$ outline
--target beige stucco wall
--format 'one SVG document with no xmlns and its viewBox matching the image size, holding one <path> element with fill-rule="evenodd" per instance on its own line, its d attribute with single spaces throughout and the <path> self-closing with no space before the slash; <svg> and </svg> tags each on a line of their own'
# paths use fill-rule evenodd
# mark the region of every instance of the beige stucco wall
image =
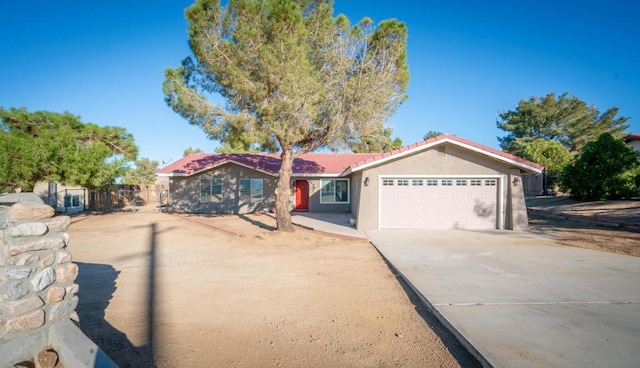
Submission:
<svg viewBox="0 0 640 368">
<path fill-rule="evenodd" d="M 245 213 L 267 211 L 271 210 L 275 202 L 275 191 L 277 178 L 273 176 L 235 164 L 229 163 L 194 176 L 186 177 L 174 177 L 170 179 L 169 211 L 184 213 Z M 263 202 L 249 205 L 239 203 L 239 189 L 240 179 L 263 179 Z M 200 202 L 200 179 L 204 176 L 224 179 L 222 180 L 223 202 Z"/>
<path fill-rule="evenodd" d="M 485 176 L 498 179 L 498 193 L 502 187 L 502 197 L 497 199 L 500 206 L 502 224 L 497 224 L 497 228 L 511 228 L 515 220 L 508 220 L 506 216 L 511 215 L 510 219 L 517 219 L 517 224 L 522 224 L 526 217 L 526 207 L 512 205 L 521 203 L 519 199 L 512 201 L 511 196 L 524 197 L 521 182 L 518 190 L 509 190 L 508 186 L 512 166 L 478 153 L 450 144 L 445 144 L 366 169 L 362 171 L 362 182 L 369 178 L 369 184 L 361 186 L 361 192 L 356 211 L 359 215 L 357 226 L 359 230 L 377 229 L 378 225 L 379 190 L 380 177 L 392 175 L 405 176 L 409 175 L 418 176 L 430 176 L 434 177 L 464 175 Z M 445 146 L 444 153 L 438 152 L 437 147 Z M 514 169 L 519 173 L 519 169 Z"/>
<path fill-rule="evenodd" d="M 640 151 L 640 142 L 639 140 L 635 140 L 627 143 L 627 145 L 633 148 L 637 151 Z"/>
<path fill-rule="evenodd" d="M 84 198 L 88 195 L 88 191 L 84 187 L 76 186 L 69 186 L 59 183 L 50 183 L 45 181 L 41 181 L 34 184 L 33 193 L 37 194 L 46 204 L 51 206 L 58 211 L 65 211 L 69 213 L 79 212 L 83 210 L 88 198 Z M 65 204 L 64 200 L 65 194 L 72 195 L 79 195 L 80 205 L 76 207 L 65 208 Z"/>
<path fill-rule="evenodd" d="M 521 176 L 520 170 L 516 169 L 511 169 L 509 172 L 509 178 L 507 182 L 507 196 L 508 200 L 507 205 L 507 209 L 506 228 L 521 231 L 528 231 L 529 229 L 528 216 L 526 206 L 523 182 Z"/>
</svg>

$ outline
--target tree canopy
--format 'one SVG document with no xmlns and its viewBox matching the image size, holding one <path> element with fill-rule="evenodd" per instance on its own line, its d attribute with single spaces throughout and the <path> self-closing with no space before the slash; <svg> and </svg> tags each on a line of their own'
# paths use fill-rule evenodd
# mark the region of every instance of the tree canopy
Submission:
<svg viewBox="0 0 640 368">
<path fill-rule="evenodd" d="M 519 157 L 541 164 L 545 168 L 546 174 L 546 187 L 553 187 L 560 184 L 560 175 L 565 166 L 573 161 L 574 157 L 559 141 L 551 140 L 547 140 L 540 138 L 534 138 L 527 141 L 516 140 L 516 151 Z"/>
<path fill-rule="evenodd" d="M 137 156 L 137 148 L 132 137 L 124 128 L 108 126 L 102 127 L 89 123 L 82 123 L 79 117 L 66 112 L 58 113 L 43 111 L 30 112 L 23 108 L 18 109 L 14 108 L 8 109 L 0 108 L 0 188 L 31 190 L 36 182 L 44 180 L 49 181 L 57 181 L 67 185 L 78 185 L 90 188 L 97 188 L 112 183 L 126 172 L 127 168 L 126 164 Z"/>
<path fill-rule="evenodd" d="M 191 154 L 199 153 L 203 153 L 203 150 L 199 148 L 193 148 L 190 146 L 184 150 L 183 153 L 183 157 L 185 157 Z"/>
<path fill-rule="evenodd" d="M 565 167 L 562 179 L 563 183 L 569 190 L 572 196 L 580 200 L 602 200 L 633 197 L 639 195 L 638 188 L 640 181 L 640 161 L 638 152 L 610 134 L 604 133 L 595 140 L 586 144 L 582 152 L 576 157 L 575 162 Z"/>
<path fill-rule="evenodd" d="M 331 148 L 346 147 L 349 143 L 365 141 L 382 133 L 387 120 L 405 100 L 409 74 L 406 58 L 407 29 L 405 24 L 394 19 L 382 21 L 377 26 L 367 17 L 352 26 L 345 15 L 333 18 L 332 0 L 229 0 L 224 8 L 218 0 L 198 0 L 186 11 L 189 41 L 194 58 L 186 58 L 178 68 L 170 68 L 165 71 L 164 91 L 168 105 L 192 124 L 200 127 L 211 138 L 226 142 L 241 142 L 246 147 L 255 147 L 268 152 L 280 151 L 282 161 L 276 193 L 276 217 L 278 230 L 293 231 L 290 215 L 290 182 L 293 158 L 324 146 Z M 226 101 L 226 106 L 213 105 L 207 97 L 212 93 L 220 94 Z"/>
<path fill-rule="evenodd" d="M 536 139 L 552 140 L 560 142 L 567 150 L 579 152 L 586 143 L 595 139 L 603 133 L 609 133 L 616 137 L 621 136 L 628 127 L 626 122 L 629 118 L 618 116 L 618 107 L 612 107 L 601 113 L 599 109 L 573 96 L 569 96 L 565 93 L 559 96 L 552 93 L 542 97 L 531 97 L 527 100 L 521 100 L 515 110 L 501 112 L 496 126 L 508 134 L 498 139 L 504 151 L 517 154 L 520 148 L 530 141 Z"/>
<path fill-rule="evenodd" d="M 348 144 L 352 152 L 357 153 L 367 153 L 388 152 L 403 147 L 403 142 L 399 137 L 391 138 L 392 130 L 390 127 L 385 127 L 381 126 L 382 131 L 378 134 L 373 134 L 367 137 L 362 137 L 361 139 L 350 142 Z"/>
<path fill-rule="evenodd" d="M 135 160 L 134 163 L 135 167 L 127 171 L 123 179 L 123 184 L 132 184 L 136 185 L 143 184 L 155 184 L 156 172 L 159 166 L 159 162 L 145 157 Z"/>
<path fill-rule="evenodd" d="M 429 130 L 425 136 L 423 136 L 423 140 L 428 140 L 426 139 L 434 138 L 438 136 L 443 134 L 442 132 L 438 131 L 430 130 L 430 132 Z"/>
</svg>

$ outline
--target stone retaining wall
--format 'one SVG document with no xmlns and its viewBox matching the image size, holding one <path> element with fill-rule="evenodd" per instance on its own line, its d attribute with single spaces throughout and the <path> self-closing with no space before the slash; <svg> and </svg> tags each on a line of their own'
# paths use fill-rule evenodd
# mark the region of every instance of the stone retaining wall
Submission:
<svg viewBox="0 0 640 368">
<path fill-rule="evenodd" d="M 78 266 L 71 262 L 71 254 L 66 248 L 69 238 L 66 230 L 70 223 L 70 218 L 66 216 L 54 216 L 54 209 L 44 204 L 38 196 L 32 193 L 0 195 L 0 345 L 10 346 L 12 341 L 21 340 L 28 336 L 33 341 L 42 342 L 22 352 L 15 352 L 11 364 L 30 359 L 48 345 L 49 328 L 57 322 L 72 318 L 77 319 L 75 311 L 78 301 L 77 292 L 79 287 L 74 282 L 78 273 Z"/>
</svg>

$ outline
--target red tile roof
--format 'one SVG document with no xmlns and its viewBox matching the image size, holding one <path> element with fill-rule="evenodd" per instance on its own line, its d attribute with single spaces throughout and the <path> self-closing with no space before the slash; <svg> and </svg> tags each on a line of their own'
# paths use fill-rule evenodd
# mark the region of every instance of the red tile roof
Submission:
<svg viewBox="0 0 640 368">
<path fill-rule="evenodd" d="M 179 160 L 157 171 L 158 174 L 183 176 L 187 176 L 215 167 L 228 163 L 234 163 L 250 167 L 272 175 L 277 175 L 281 162 L 279 154 L 204 154 L 200 153 L 190 155 Z M 305 154 L 294 160 L 293 165 L 293 174 L 322 175 L 339 175 L 347 168 L 356 162 L 364 160 L 375 154 L 331 153 L 315 153 L 311 154 Z"/>
<path fill-rule="evenodd" d="M 640 140 L 640 134 L 627 134 L 623 139 L 625 143 L 632 142 L 630 141 Z"/>
<path fill-rule="evenodd" d="M 293 175 L 317 175 L 336 176 L 356 171 L 375 164 L 379 161 L 383 162 L 390 158 L 401 157 L 423 147 L 425 149 L 446 142 L 450 142 L 454 144 L 478 151 L 503 161 L 510 162 L 534 171 L 541 171 L 544 167 L 533 162 L 518 157 L 453 135 L 445 134 L 433 138 L 412 144 L 390 152 L 371 154 L 337 153 L 315 153 L 305 154 L 294 160 L 293 165 Z M 204 154 L 200 153 L 187 156 L 157 171 L 159 175 L 180 176 L 187 176 L 228 163 L 234 163 L 252 168 L 274 176 L 278 174 L 281 160 L 278 154 Z"/>
</svg>

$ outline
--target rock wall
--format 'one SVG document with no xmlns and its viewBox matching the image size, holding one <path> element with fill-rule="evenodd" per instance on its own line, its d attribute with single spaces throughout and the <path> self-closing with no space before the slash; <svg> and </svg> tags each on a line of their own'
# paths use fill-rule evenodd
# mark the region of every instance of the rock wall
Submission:
<svg viewBox="0 0 640 368">
<path fill-rule="evenodd" d="M 57 322 L 71 318 L 77 319 L 75 311 L 78 301 L 77 292 L 79 287 L 74 282 L 78 273 L 78 266 L 71 262 L 71 253 L 66 249 L 69 239 L 66 230 L 70 223 L 70 218 L 66 216 L 54 216 L 53 208 L 44 204 L 38 196 L 32 193 L 0 195 L 0 345 L 25 336 L 42 336 L 36 340 L 48 341 L 48 328 Z"/>
</svg>

